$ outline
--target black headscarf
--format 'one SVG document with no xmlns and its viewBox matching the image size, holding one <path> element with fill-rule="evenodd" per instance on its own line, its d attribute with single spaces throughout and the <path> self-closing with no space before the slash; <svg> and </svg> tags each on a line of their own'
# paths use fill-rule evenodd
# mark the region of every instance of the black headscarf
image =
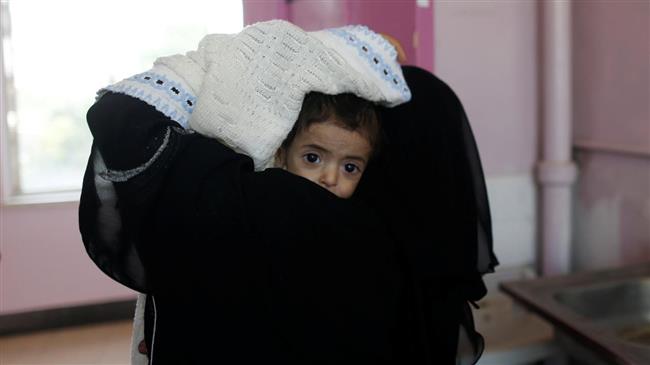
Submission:
<svg viewBox="0 0 650 365">
<path fill-rule="evenodd" d="M 454 321 L 447 317 L 457 308 L 461 307 L 458 350 L 462 361 L 471 363 L 479 356 L 483 346 L 481 337 L 474 331 L 470 311 L 466 303 L 480 300 L 487 292 L 481 276 L 493 271 L 498 262 L 492 248 L 492 235 L 490 211 L 479 153 L 463 106 L 451 88 L 431 73 L 417 67 L 405 66 L 403 72 L 413 96 L 411 101 L 394 108 L 380 110 L 385 141 L 382 152 L 368 167 L 354 198 L 364 200 L 378 211 L 400 247 L 404 248 L 405 266 L 411 271 L 413 301 L 419 308 L 410 307 L 416 317 L 414 321 L 423 323 L 424 331 L 431 346 L 423 346 L 429 349 L 441 348 L 436 345 L 450 340 Z M 433 360 L 440 354 L 431 354 Z"/>
</svg>

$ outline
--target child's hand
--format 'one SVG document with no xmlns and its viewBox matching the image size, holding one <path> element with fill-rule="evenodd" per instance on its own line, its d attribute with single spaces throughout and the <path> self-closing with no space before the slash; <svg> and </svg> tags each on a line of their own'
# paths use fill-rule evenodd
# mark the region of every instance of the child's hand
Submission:
<svg viewBox="0 0 650 365">
<path fill-rule="evenodd" d="M 389 43 L 394 46 L 398 54 L 398 56 L 397 60 L 400 64 L 404 64 L 407 60 L 405 52 L 399 41 L 395 38 L 387 34 L 381 33 L 380 33 L 382 37 L 386 39 Z"/>
</svg>

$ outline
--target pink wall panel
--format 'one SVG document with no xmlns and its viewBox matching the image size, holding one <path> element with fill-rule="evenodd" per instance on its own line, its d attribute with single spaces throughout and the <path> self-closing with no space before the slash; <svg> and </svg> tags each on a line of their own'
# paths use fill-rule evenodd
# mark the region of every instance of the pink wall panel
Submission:
<svg viewBox="0 0 650 365">
<path fill-rule="evenodd" d="M 434 6 L 431 0 L 427 6 L 416 6 L 415 13 L 415 31 L 417 32 L 416 53 L 413 64 L 433 72 L 434 68 L 434 29 L 433 22 L 434 16 L 433 12 Z"/>
<path fill-rule="evenodd" d="M 244 25 L 249 25 L 256 22 L 274 19 L 282 19 L 289 20 L 289 7 L 286 0 L 243 0 L 244 21 Z"/>
<path fill-rule="evenodd" d="M 576 217 L 575 253 L 577 269 L 599 268 L 650 261 L 650 149 L 650 1 L 600 2 L 573 2 L 574 56 L 574 141 L 579 151 L 577 160 L 580 173 L 577 187 L 576 206 L 579 213 Z"/>
<path fill-rule="evenodd" d="M 302 28 L 308 31 L 317 30 L 340 26 L 347 24 L 347 15 L 345 2 L 340 0 L 329 0 L 311 1 L 299 0 L 291 2 L 290 9 L 292 22 Z"/>
<path fill-rule="evenodd" d="M 640 263 L 650 261 L 650 183 L 650 157 L 645 157 L 583 150 L 576 154 L 580 172 L 575 190 L 576 213 L 575 217 L 574 264 L 577 270 L 595 269 Z"/>
<path fill-rule="evenodd" d="M 575 2 L 573 6 L 574 30 L 574 55 L 575 63 L 574 72 L 575 114 L 574 139 L 579 142 L 586 142 L 619 146 L 650 152 L 650 1 L 608 2 L 596 2 Z"/>
<path fill-rule="evenodd" d="M 363 0 L 347 0 L 347 22 L 350 24 L 363 24 L 380 33 L 386 33 L 394 37 L 399 40 L 405 51 L 408 59 L 408 63 L 415 63 L 416 59 L 413 44 L 413 36 L 415 29 L 415 0 L 383 0 L 370 2 Z"/>
<path fill-rule="evenodd" d="M 78 202 L 57 204 L 14 206 L 0 208 L 0 289 L 0 315 L 45 308 L 68 306 L 133 298 L 133 292 L 117 283 L 101 272 L 87 256 L 80 237 L 77 220 Z"/>
<path fill-rule="evenodd" d="M 537 79 L 538 63 L 536 45 L 537 40 L 536 29 L 537 5 L 533 2 L 493 2 L 437 1 L 435 9 L 435 73 L 449 84 L 459 96 L 464 105 L 476 137 L 486 175 L 527 175 L 533 171 L 538 156 L 538 88 Z"/>
<path fill-rule="evenodd" d="M 429 70 L 433 70 L 433 1 L 421 2 L 427 5 L 416 6 L 416 0 L 295 0 L 288 2 L 284 0 L 244 0 L 245 24 L 272 19 L 283 19 L 288 20 L 306 30 L 315 30 L 351 24 L 363 24 L 378 32 L 388 34 L 398 39 L 405 51 L 407 58 L 407 64 L 417 65 Z"/>
<path fill-rule="evenodd" d="M 301 0 L 295 0 L 290 3 L 290 20 L 307 30 L 313 30 L 352 24 L 360 24 L 365 25 L 378 32 L 388 34 L 396 38 L 403 47 L 407 57 L 407 64 L 416 65 L 431 70 L 433 69 L 433 1 L 429 1 L 427 6 L 416 6 L 416 0 L 380 0 L 376 1 L 358 0 L 321 0 L 317 1 Z"/>
</svg>

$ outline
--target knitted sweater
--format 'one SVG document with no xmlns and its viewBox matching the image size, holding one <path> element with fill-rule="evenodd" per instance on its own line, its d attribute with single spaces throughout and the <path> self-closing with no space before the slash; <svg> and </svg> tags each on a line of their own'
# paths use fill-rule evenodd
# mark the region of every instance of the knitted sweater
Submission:
<svg viewBox="0 0 650 365">
<path fill-rule="evenodd" d="M 206 36 L 200 43 L 198 49 L 185 54 L 159 58 L 152 69 L 100 90 L 99 97 L 108 91 L 130 95 L 146 102 L 171 119 L 202 134 L 219 140 L 227 146 L 252 158 L 258 171 L 271 166 L 274 154 L 291 129 L 298 116 L 304 96 L 311 90 L 327 94 L 353 93 L 362 98 L 387 106 L 394 106 L 410 100 L 410 91 L 403 78 L 393 46 L 378 34 L 363 26 L 349 26 L 308 33 L 286 21 L 274 20 L 251 25 L 235 35 L 214 34 Z"/>
</svg>

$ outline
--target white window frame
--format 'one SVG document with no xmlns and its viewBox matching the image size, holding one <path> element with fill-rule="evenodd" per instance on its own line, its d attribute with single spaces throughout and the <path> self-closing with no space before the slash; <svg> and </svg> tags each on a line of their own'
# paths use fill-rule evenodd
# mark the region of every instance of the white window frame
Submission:
<svg viewBox="0 0 650 365">
<path fill-rule="evenodd" d="M 8 10 L 9 2 L 1 1 L 0 6 L 1 27 L 0 32 L 0 204 L 7 206 L 14 205 L 74 202 L 79 201 L 80 189 L 39 193 L 23 193 L 19 190 L 18 177 L 19 172 L 18 161 L 18 144 L 16 130 L 11 128 L 8 123 L 8 114 L 15 109 L 15 100 L 13 94 L 13 82 L 10 74 L 8 78 L 5 66 L 5 39 L 7 35 L 11 36 L 11 21 Z"/>
<path fill-rule="evenodd" d="M 11 36 L 11 19 L 8 9 L 9 1 L 1 1 L 0 6 L 0 15 L 1 19 L 0 30 L 0 204 L 5 206 L 18 205 L 78 202 L 80 194 L 80 189 L 34 193 L 24 193 L 19 190 L 18 178 L 19 174 L 18 159 L 18 144 L 16 130 L 10 127 L 8 121 L 8 114 L 15 109 L 13 82 L 11 75 L 7 75 L 5 67 L 5 39 Z"/>
<path fill-rule="evenodd" d="M 12 26 L 9 11 L 9 1 L 0 1 L 1 28 L 0 33 L 0 205 L 5 206 L 33 204 L 72 203 L 79 201 L 81 189 L 63 190 L 54 190 L 46 192 L 24 192 L 20 190 L 19 143 L 16 126 L 10 126 L 9 116 L 11 112 L 16 110 L 16 101 L 12 75 L 8 74 L 5 68 L 5 57 L 6 37 L 11 41 Z"/>
</svg>

